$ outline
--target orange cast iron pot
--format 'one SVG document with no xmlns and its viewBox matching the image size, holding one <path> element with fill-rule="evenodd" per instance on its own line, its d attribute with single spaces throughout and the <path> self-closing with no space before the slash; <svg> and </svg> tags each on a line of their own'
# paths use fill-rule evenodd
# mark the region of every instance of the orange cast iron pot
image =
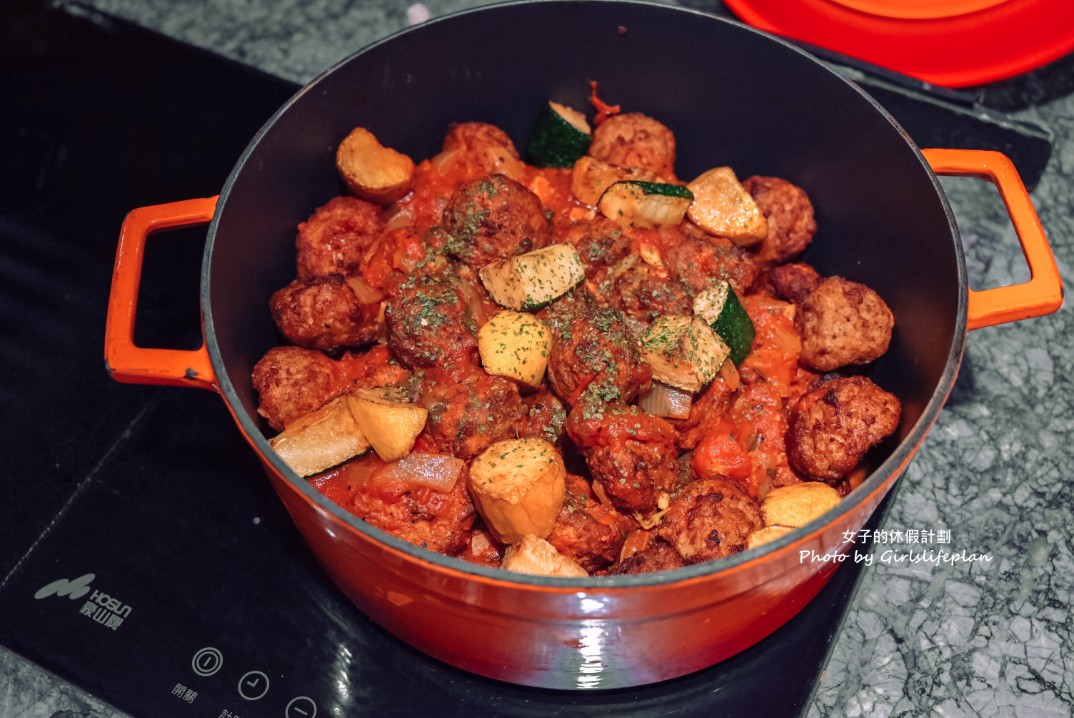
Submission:
<svg viewBox="0 0 1074 718">
<path fill-rule="evenodd" d="M 359 608 L 401 639 L 438 659 L 479 674 L 515 683 L 554 688 L 611 688 L 645 684 L 683 675 L 721 661 L 768 636 L 813 598 L 835 569 L 835 563 L 799 560 L 799 551 L 845 553 L 844 535 L 861 527 L 908 464 L 941 410 L 961 361 L 967 330 L 1055 311 L 1061 302 L 1061 284 L 1047 241 L 1021 181 L 1006 158 L 994 152 L 919 150 L 875 101 L 810 56 L 761 32 L 695 12 L 647 4 L 612 2 L 542 2 L 494 6 L 426 23 L 366 48 L 315 78 L 271 118 L 246 149 L 219 196 L 134 210 L 122 228 L 110 301 L 105 354 L 110 372 L 120 381 L 196 386 L 219 392 L 298 527 L 332 578 Z M 741 177 L 758 174 L 782 176 L 806 188 L 817 210 L 819 233 L 805 258 L 825 275 L 836 274 L 871 285 L 891 304 L 897 320 L 892 347 L 867 373 L 902 399 L 905 413 L 896 436 L 878 450 L 863 483 L 829 513 L 772 544 L 719 561 L 651 575 L 577 579 L 531 577 L 477 567 L 404 543 L 345 512 L 291 472 L 268 446 L 250 379 L 251 367 L 277 340 L 267 307 L 268 296 L 293 278 L 295 225 L 341 190 L 333 163 L 335 146 L 355 126 L 365 126 L 385 143 L 418 158 L 433 156 L 450 122 L 478 120 L 496 124 L 522 145 L 542 104 L 549 99 L 586 109 L 589 79 L 598 80 L 603 98 L 660 119 L 677 133 L 679 176 L 691 177 L 712 166 L 731 165 Z M 202 270 L 201 303 L 205 343 L 195 351 L 138 348 L 132 341 L 143 244 L 157 229 L 210 222 Z M 969 290 L 959 233 L 935 174 L 981 175 L 998 185 L 1032 273 L 1031 282 L 983 291 Z"/>
</svg>

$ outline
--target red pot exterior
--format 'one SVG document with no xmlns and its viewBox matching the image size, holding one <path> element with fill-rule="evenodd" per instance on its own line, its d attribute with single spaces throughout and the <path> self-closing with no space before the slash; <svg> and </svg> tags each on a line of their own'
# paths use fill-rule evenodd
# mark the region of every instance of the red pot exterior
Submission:
<svg viewBox="0 0 1074 718">
<path fill-rule="evenodd" d="M 615 688 L 662 681 L 715 664 L 771 634 L 813 598 L 838 566 L 835 562 L 802 560 L 798 552 L 846 553 L 845 535 L 860 529 L 906 466 L 937 416 L 953 384 L 965 341 L 967 283 L 957 230 L 935 178 L 913 144 L 871 99 L 803 52 L 742 26 L 688 11 L 633 3 L 544 2 L 493 7 L 430 23 L 364 50 L 316 79 L 270 120 L 248 148 L 221 194 L 206 250 L 202 297 L 206 342 L 219 390 L 302 534 L 331 577 L 360 609 L 399 638 L 442 661 L 494 679 L 549 688 Z M 356 125 L 368 126 L 383 142 L 418 158 L 434 155 L 450 121 L 484 120 L 499 125 L 521 144 L 545 99 L 587 108 L 588 79 L 598 79 L 603 99 L 656 117 L 676 130 L 683 178 L 725 163 L 740 173 L 783 176 L 805 187 L 816 205 L 820 234 L 806 258 L 823 272 L 866 282 L 888 300 L 898 319 L 892 350 L 867 373 L 902 398 L 905 414 L 897 436 L 870 458 L 871 475 L 829 514 L 771 545 L 725 560 L 647 576 L 582 579 L 524 577 L 465 564 L 389 538 L 330 502 L 289 471 L 271 451 L 258 418 L 249 370 L 276 339 L 266 307 L 267 297 L 294 276 L 294 227 L 319 205 L 341 191 L 331 162 L 335 145 Z"/>
<path fill-rule="evenodd" d="M 377 541 L 314 504 L 269 462 L 266 470 L 295 523 L 329 575 L 351 601 L 384 628 L 420 650 L 447 663 L 484 676 L 519 684 L 566 689 L 640 685 L 674 678 L 713 665 L 757 643 L 788 621 L 818 593 L 840 564 L 835 560 L 819 561 L 801 560 L 799 550 L 834 556 L 848 553 L 847 532 L 858 532 L 896 477 L 848 513 L 774 552 L 759 555 L 730 568 L 689 579 L 665 581 L 646 586 L 606 588 L 597 580 L 586 587 L 524 584 L 510 580 L 499 580 L 440 566 Z"/>
</svg>

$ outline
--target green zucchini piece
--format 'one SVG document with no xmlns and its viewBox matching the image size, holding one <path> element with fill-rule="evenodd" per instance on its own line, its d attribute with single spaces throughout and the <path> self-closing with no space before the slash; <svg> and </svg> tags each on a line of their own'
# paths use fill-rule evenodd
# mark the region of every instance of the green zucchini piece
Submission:
<svg viewBox="0 0 1074 718">
<path fill-rule="evenodd" d="M 641 340 L 643 356 L 651 366 L 653 379 L 683 390 L 695 393 L 714 379 L 730 353 L 730 349 L 703 319 L 697 317 L 673 316 L 659 316 L 651 325 Z"/>
<path fill-rule="evenodd" d="M 737 367 L 745 358 L 751 349 L 755 335 L 755 327 L 729 282 L 725 280 L 721 281 L 698 294 L 695 298 L 693 307 L 694 313 L 708 323 L 730 348 L 730 358 Z"/>
<path fill-rule="evenodd" d="M 647 227 L 662 225 L 675 225 L 681 223 L 694 197 L 687 186 L 634 180 L 621 180 L 610 185 L 603 193 L 597 206 L 604 216 L 632 226 Z"/>
<path fill-rule="evenodd" d="M 528 310 L 537 309 L 564 294 L 585 279 L 584 266 L 575 248 L 568 244 L 555 244 L 520 255 L 487 264 L 479 272 L 480 279 L 494 301 L 505 308 L 517 310 Z"/>
<path fill-rule="evenodd" d="M 527 145 L 527 156 L 531 164 L 541 167 L 571 167 L 575 161 L 586 154 L 591 142 L 591 129 L 583 114 L 575 109 L 549 101 L 542 110 Z"/>
</svg>

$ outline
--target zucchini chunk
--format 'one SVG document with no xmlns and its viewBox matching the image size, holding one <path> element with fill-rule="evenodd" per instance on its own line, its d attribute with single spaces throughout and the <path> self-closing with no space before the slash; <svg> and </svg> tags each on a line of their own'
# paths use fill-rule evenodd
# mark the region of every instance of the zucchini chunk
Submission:
<svg viewBox="0 0 1074 718">
<path fill-rule="evenodd" d="M 693 307 L 694 314 L 705 320 L 730 348 L 730 359 L 737 367 L 745 358 L 751 349 L 755 335 L 755 327 L 729 282 L 724 279 L 695 296 Z"/>
<path fill-rule="evenodd" d="M 753 244 L 763 239 L 767 233 L 767 220 L 749 193 L 738 180 L 732 169 L 725 166 L 708 170 L 687 185 L 695 197 L 687 212 L 689 219 L 712 235 L 729 238 L 737 244 L 744 246 Z"/>
<path fill-rule="evenodd" d="M 383 146 L 369 130 L 359 127 L 351 131 L 337 148 L 336 157 L 337 170 L 348 191 L 358 197 L 382 205 L 386 205 L 400 198 L 410 190 L 415 166 L 409 156 Z"/>
<path fill-rule="evenodd" d="M 549 576 L 584 577 L 589 575 L 584 568 L 574 561 L 560 553 L 550 542 L 532 535 L 525 535 L 520 542 L 507 547 L 501 565 L 504 570 L 527 574 Z"/>
<path fill-rule="evenodd" d="M 328 469 L 364 452 L 370 447 L 370 443 L 349 409 L 346 394 L 330 401 L 319 409 L 303 415 L 287 425 L 283 431 L 268 442 L 293 471 L 301 476 L 309 476 Z"/>
<path fill-rule="evenodd" d="M 597 206 L 604 216 L 629 226 L 648 227 L 663 225 L 677 225 L 682 221 L 693 199 L 693 194 L 686 186 L 654 182 L 646 182 L 634 180 L 621 180 L 610 185 L 601 196 Z"/>
<path fill-rule="evenodd" d="M 475 506 L 496 539 L 505 544 L 519 543 L 527 533 L 545 539 L 551 534 L 566 494 L 565 478 L 566 472 L 562 457 L 554 445 L 537 437 L 501 441 L 494 443 L 474 459 L 470 467 L 469 487 Z"/>
<path fill-rule="evenodd" d="M 478 346 L 482 365 L 488 373 L 508 377 L 534 388 L 539 387 L 543 379 L 551 346 L 551 333 L 543 321 L 530 314 L 504 310 L 493 316 L 478 332 Z"/>
<path fill-rule="evenodd" d="M 653 379 L 689 392 L 696 393 L 715 378 L 720 368 L 730 353 L 730 348 L 701 317 L 663 316 L 657 318 L 650 326 L 641 341 L 643 356 L 651 365 Z"/>
<path fill-rule="evenodd" d="M 605 190 L 616 181 L 625 180 L 633 180 L 651 182 L 663 181 L 652 171 L 642 168 L 617 166 L 587 155 L 578 159 L 572 167 L 571 180 L 571 191 L 579 201 L 592 207 L 596 207 Z"/>
<path fill-rule="evenodd" d="M 555 102 L 549 101 L 544 107 L 530 136 L 526 150 L 530 163 L 539 167 L 563 168 L 572 166 L 577 159 L 585 154 L 591 142 L 591 129 L 584 115 L 575 109 Z"/>
<path fill-rule="evenodd" d="M 495 302 L 506 308 L 516 310 L 527 310 L 536 309 L 564 294 L 584 279 L 584 267 L 576 250 L 570 244 L 555 244 L 504 260 L 489 263 L 480 269 L 479 274 L 481 281 Z"/>
<path fill-rule="evenodd" d="M 402 389 L 390 387 L 372 389 L 358 389 L 346 395 L 349 409 L 369 443 L 380 458 L 387 462 L 399 460 L 411 452 L 417 437 L 425 427 L 428 412 L 425 407 L 411 403 Z"/>
</svg>

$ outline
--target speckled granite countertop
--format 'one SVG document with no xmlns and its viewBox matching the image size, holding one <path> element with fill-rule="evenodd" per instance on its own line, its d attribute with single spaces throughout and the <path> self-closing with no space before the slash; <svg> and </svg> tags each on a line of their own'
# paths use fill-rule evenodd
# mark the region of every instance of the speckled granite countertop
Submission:
<svg viewBox="0 0 1074 718">
<path fill-rule="evenodd" d="M 871 543 L 875 563 L 866 568 L 809 710 L 809 716 L 1068 716 L 1074 714 L 1074 636 L 1069 608 L 1074 579 L 1074 519 L 1067 482 L 1074 477 L 1074 311 L 1068 302 L 1059 314 L 979 331 L 971 335 L 961 373 L 946 409 L 904 477 L 882 527 L 887 532 L 947 531 L 950 551 L 992 555 L 993 561 L 955 564 L 912 563 L 884 560 L 891 534 Z M 413 23 L 484 3 L 465 0 L 429 0 L 421 5 L 384 0 L 336 3 L 259 0 L 174 3 L 170 0 L 90 0 L 69 10 L 84 14 L 94 7 L 301 83 L 368 42 Z M 1074 92 L 1040 101 L 1032 84 L 1026 90 L 1028 108 L 1013 114 L 1046 127 L 1054 136 L 1053 157 L 1033 197 L 1056 254 L 1061 273 L 1069 279 L 1074 258 Z M 987 184 L 969 180 L 944 180 L 965 240 L 972 284 L 981 288 L 1025 279 L 1026 272 L 1002 207 Z M 6 716 L 111 716 L 117 713 L 0 648 L 0 713 Z M 711 9 L 716 3 L 691 2 L 692 8 Z"/>
</svg>

